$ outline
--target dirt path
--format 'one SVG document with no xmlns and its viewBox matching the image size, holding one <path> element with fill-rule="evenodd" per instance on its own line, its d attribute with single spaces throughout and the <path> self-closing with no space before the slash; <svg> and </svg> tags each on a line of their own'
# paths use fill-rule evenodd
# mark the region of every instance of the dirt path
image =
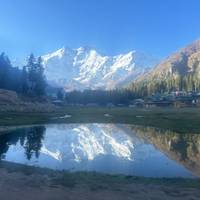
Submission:
<svg viewBox="0 0 200 200">
<path fill-rule="evenodd" d="M 84 184 L 82 183 L 74 185 L 64 185 L 59 182 L 52 181 L 52 177 L 44 174 L 25 174 L 19 171 L 15 172 L 2 168 L 0 170 L 0 199 L 3 200 L 134 200 L 132 199 L 141 200 L 196 200 L 200 200 L 200 189 L 196 188 L 184 188 L 178 187 L 139 183 L 121 184 L 119 182 L 113 185 L 101 184 L 96 187 L 95 184 Z"/>
</svg>

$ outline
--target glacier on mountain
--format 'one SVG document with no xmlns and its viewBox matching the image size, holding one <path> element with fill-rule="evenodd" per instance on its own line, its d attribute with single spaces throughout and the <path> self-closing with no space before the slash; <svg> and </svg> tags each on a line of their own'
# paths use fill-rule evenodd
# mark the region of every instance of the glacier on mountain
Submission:
<svg viewBox="0 0 200 200">
<path fill-rule="evenodd" d="M 42 57 L 45 70 L 45 74 L 49 83 L 55 86 L 64 87 L 66 91 L 76 90 L 93 89 L 113 89 L 117 87 L 122 86 L 133 80 L 148 71 L 155 63 L 155 59 L 151 57 L 141 53 L 137 53 L 136 51 L 132 51 L 126 54 L 122 54 L 115 56 L 105 56 L 100 54 L 95 50 L 91 48 L 87 47 L 81 47 L 77 49 L 72 49 L 64 47 L 54 52 L 43 56 Z"/>
</svg>

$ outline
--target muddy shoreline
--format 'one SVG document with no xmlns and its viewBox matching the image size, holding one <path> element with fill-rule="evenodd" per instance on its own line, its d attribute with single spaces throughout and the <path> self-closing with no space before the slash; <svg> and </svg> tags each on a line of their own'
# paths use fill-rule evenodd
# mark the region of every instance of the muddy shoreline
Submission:
<svg viewBox="0 0 200 200">
<path fill-rule="evenodd" d="M 88 173 L 80 172 L 76 173 L 60 172 L 47 169 L 32 167 L 1 161 L 0 164 L 0 199 L 18 200 L 25 199 L 36 200 L 34 199 L 43 200 L 72 200 L 86 199 L 89 200 L 106 200 L 110 199 L 123 200 L 135 199 L 140 200 L 152 199 L 171 200 L 177 199 L 186 200 L 196 200 L 200 199 L 200 180 L 176 179 L 152 179 L 117 175 L 117 176 L 94 173 Z"/>
</svg>

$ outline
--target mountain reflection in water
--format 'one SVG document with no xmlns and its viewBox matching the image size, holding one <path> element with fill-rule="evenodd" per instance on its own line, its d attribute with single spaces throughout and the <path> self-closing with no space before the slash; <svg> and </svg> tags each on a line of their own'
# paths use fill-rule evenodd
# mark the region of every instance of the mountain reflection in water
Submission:
<svg viewBox="0 0 200 200">
<path fill-rule="evenodd" d="M 200 134 L 180 134 L 173 132 L 169 131 L 162 131 L 158 129 L 146 127 L 132 126 L 131 128 L 134 133 L 139 137 L 143 138 L 146 142 L 153 144 L 160 151 L 161 151 L 171 159 L 176 161 L 184 166 L 188 169 L 192 171 L 196 176 L 200 177 Z"/>
<path fill-rule="evenodd" d="M 60 124 L 54 125 L 37 126 L 28 128 L 18 129 L 7 134 L 0 136 L 0 152 L 1 160 L 17 163 L 60 170 L 81 171 L 94 171 L 107 173 L 133 175 L 151 177 L 190 177 L 199 176 L 200 166 L 200 137 L 199 135 L 170 133 L 172 132 L 162 132 L 156 129 L 129 125 L 109 124 Z"/>
</svg>

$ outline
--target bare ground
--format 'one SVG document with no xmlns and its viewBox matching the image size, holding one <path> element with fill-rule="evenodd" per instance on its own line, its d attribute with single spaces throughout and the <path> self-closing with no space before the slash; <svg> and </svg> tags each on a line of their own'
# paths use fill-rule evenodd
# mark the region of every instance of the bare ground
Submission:
<svg viewBox="0 0 200 200">
<path fill-rule="evenodd" d="M 72 185 L 64 185 L 56 181 L 52 181 L 52 177 L 51 177 L 46 174 L 39 174 L 33 173 L 33 174 L 18 172 L 20 171 L 10 171 L 1 167 L 0 172 L 0 199 L 3 200 L 134 200 L 132 199 L 141 200 L 200 200 L 200 188 L 190 188 L 185 187 L 153 184 L 139 183 L 123 183 L 118 182 L 115 184 L 111 183 L 110 185 L 101 183 L 97 187 L 87 183 L 80 182 L 80 184 Z"/>
</svg>

